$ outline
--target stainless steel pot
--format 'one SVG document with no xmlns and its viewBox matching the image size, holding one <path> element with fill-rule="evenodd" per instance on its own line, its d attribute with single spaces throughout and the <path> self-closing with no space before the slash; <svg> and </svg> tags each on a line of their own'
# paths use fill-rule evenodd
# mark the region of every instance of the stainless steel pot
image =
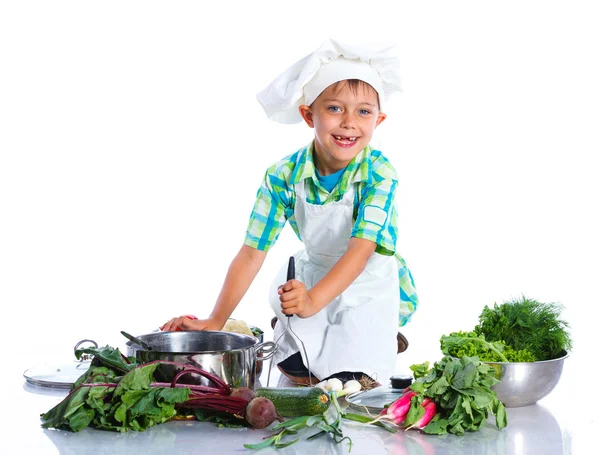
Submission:
<svg viewBox="0 0 600 455">
<path fill-rule="evenodd" d="M 151 346 L 149 351 L 130 341 L 126 343 L 129 356 L 135 356 L 138 363 L 144 363 L 159 360 L 175 362 L 192 365 L 200 368 L 219 377 L 232 387 L 247 387 L 253 389 L 255 385 L 257 364 L 258 357 L 262 361 L 271 358 L 277 349 L 275 343 L 271 342 L 260 343 L 256 337 L 234 333 L 217 331 L 183 331 L 179 332 L 156 332 L 136 337 Z M 173 365 L 161 365 L 155 372 L 156 381 L 169 382 L 183 368 Z M 180 383 L 207 385 L 214 386 L 209 380 L 199 375 L 189 374 L 181 377 Z"/>
</svg>

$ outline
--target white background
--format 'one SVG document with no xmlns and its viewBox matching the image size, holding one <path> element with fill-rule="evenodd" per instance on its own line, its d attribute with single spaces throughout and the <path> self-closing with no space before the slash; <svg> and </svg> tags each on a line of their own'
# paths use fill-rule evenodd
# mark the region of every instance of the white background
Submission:
<svg viewBox="0 0 600 455">
<path fill-rule="evenodd" d="M 575 343 L 568 375 L 574 373 L 575 360 L 589 360 L 598 344 L 594 333 L 600 300 L 599 185 L 598 166 L 600 111 L 599 16 L 591 1 L 326 2 L 322 0 L 297 2 L 81 2 L 3 2 L 0 10 L 0 301 L 3 343 L 13 356 L 10 369 L 16 377 L 39 360 L 70 361 L 74 343 L 88 337 L 104 345 L 123 346 L 122 330 L 137 334 L 152 331 L 168 319 L 184 313 L 208 316 L 231 260 L 241 245 L 256 193 L 267 166 L 309 142 L 313 131 L 304 125 L 285 126 L 268 121 L 254 96 L 277 75 L 330 37 L 350 41 L 392 41 L 398 44 L 402 65 L 403 91 L 393 102 L 375 140 L 399 172 L 399 250 L 410 266 L 422 301 L 411 323 L 402 330 L 410 341 L 409 350 L 398 358 L 398 372 L 410 364 L 439 358 L 439 336 L 452 330 L 471 329 L 484 306 L 522 295 L 563 304 Z M 271 336 L 267 291 L 274 273 L 300 245 L 287 226 L 253 285 L 232 316 L 262 328 Z"/>
</svg>

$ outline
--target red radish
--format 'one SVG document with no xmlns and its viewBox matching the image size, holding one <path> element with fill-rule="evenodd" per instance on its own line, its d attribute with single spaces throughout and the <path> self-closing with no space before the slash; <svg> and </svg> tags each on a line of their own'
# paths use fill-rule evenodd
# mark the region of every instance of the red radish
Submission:
<svg viewBox="0 0 600 455">
<path fill-rule="evenodd" d="M 411 390 L 405 393 L 399 398 L 393 402 L 386 408 L 381 411 L 379 416 L 367 424 L 372 424 L 382 420 L 390 421 L 397 425 L 402 425 L 405 421 L 411 406 L 411 399 L 419 394 Z M 424 409 L 424 414 L 418 421 L 406 428 L 406 430 L 413 428 L 422 429 L 430 422 L 437 412 L 436 404 L 431 398 L 424 398 L 421 405 Z"/>
<path fill-rule="evenodd" d="M 417 394 L 412 390 L 405 393 L 399 398 L 392 403 L 387 409 L 386 414 L 391 417 L 393 422 L 397 425 L 403 423 L 410 408 L 411 402 L 411 398 Z"/>
<path fill-rule="evenodd" d="M 436 415 L 437 410 L 435 402 L 428 398 L 423 400 L 422 406 L 425 408 L 425 412 L 421 418 L 416 422 L 412 425 L 406 428 L 406 430 L 413 428 L 421 429 L 425 427 L 432 419 Z"/>
</svg>

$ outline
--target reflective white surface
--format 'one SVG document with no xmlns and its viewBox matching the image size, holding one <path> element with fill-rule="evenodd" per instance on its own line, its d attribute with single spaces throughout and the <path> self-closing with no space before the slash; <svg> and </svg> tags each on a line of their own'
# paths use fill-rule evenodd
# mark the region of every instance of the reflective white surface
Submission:
<svg viewBox="0 0 600 455">
<path fill-rule="evenodd" d="M 119 1 L 88 2 L 33 0 L 0 2 L 0 125 L 0 319 L 3 323 L 0 426 L 3 453 L 198 453 L 245 453 L 241 442 L 258 440 L 266 432 L 220 430 L 208 424 L 167 423 L 140 434 L 118 434 L 89 430 L 76 434 L 41 430 L 39 417 L 63 397 L 24 388 L 23 371 L 44 363 L 69 361 L 74 343 L 85 338 L 113 346 L 124 341 L 120 331 L 144 335 L 179 314 L 210 315 L 231 260 L 239 249 L 261 176 L 271 163 L 307 143 L 309 128 L 277 125 L 265 118 L 254 95 L 286 67 L 328 38 L 361 42 L 376 27 L 376 40 L 396 42 L 401 50 L 403 93 L 390 104 L 386 121 L 377 130 L 374 140 L 398 170 L 399 248 L 414 275 L 421 303 L 412 321 L 402 329 L 411 345 L 400 357 L 399 374 L 412 364 L 436 360 L 441 334 L 473 328 L 484 306 L 523 294 L 541 301 L 563 303 L 575 342 L 558 387 L 537 406 L 508 410 L 509 427 L 499 432 L 491 426 L 465 437 L 432 437 L 414 433 L 391 435 L 379 429 L 347 429 L 356 444 L 351 453 L 541 453 L 594 453 L 599 434 L 596 414 L 597 324 L 600 305 L 600 233 L 598 167 L 593 159 L 600 147 L 600 86 L 598 2 L 495 2 L 469 1 L 393 2 L 386 0 L 327 2 L 321 0 L 248 2 L 177 2 Z M 266 301 L 272 280 L 285 260 L 301 246 L 292 229 L 285 228 L 233 316 L 268 331 L 272 312 Z M 319 440 L 300 443 L 280 452 L 347 453 L 347 448 Z"/>
<path fill-rule="evenodd" d="M 413 431 L 392 434 L 378 428 L 365 428 L 349 422 L 345 423 L 345 433 L 353 439 L 352 454 L 415 454 L 422 455 L 445 454 L 556 454 L 591 453 L 586 448 L 596 440 L 594 432 L 600 429 L 590 400 L 578 380 L 577 367 L 577 356 L 573 355 L 565 364 L 565 371 L 558 385 L 550 395 L 533 406 L 508 409 L 508 426 L 499 432 L 491 420 L 480 431 L 460 437 L 452 435 L 432 436 Z M 147 453 L 190 454 L 195 453 L 253 453 L 243 448 L 243 444 L 260 442 L 261 438 L 269 434 L 267 430 L 234 429 L 219 428 L 210 423 L 188 422 L 171 422 L 155 426 L 144 432 L 119 433 L 89 429 L 77 433 L 42 429 L 39 415 L 48 410 L 65 396 L 66 391 L 38 387 L 27 383 L 21 375 L 24 369 L 12 376 L 2 413 L 3 442 L 5 447 L 19 447 L 20 453 L 51 454 L 124 454 Z M 311 433 L 301 433 L 299 442 L 285 449 L 264 449 L 259 453 L 300 454 L 348 454 L 348 444 L 335 444 L 326 437 L 308 441 L 304 439 Z M 273 372 L 272 383 L 286 384 Z M 266 382 L 266 370 L 261 379 Z"/>
</svg>

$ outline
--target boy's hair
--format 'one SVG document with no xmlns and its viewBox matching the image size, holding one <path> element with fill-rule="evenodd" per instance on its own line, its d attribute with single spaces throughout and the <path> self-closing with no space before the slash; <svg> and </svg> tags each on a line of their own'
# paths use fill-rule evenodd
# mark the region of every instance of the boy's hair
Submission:
<svg viewBox="0 0 600 455">
<path fill-rule="evenodd" d="M 359 88 L 368 87 L 375 91 L 377 96 L 378 110 L 380 107 L 379 95 L 377 92 L 371 85 L 366 82 L 359 79 L 345 79 L 331 84 L 336 94 L 343 89 L 346 85 L 351 91 L 355 96 L 358 92 Z"/>
</svg>

